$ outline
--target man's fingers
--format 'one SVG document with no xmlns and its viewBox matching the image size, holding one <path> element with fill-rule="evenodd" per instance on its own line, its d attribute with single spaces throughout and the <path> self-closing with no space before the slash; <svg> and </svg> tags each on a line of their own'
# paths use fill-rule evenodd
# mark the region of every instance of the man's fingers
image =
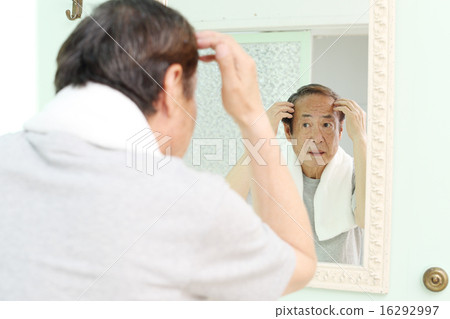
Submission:
<svg viewBox="0 0 450 319">
<path fill-rule="evenodd" d="M 251 61 L 246 60 L 251 60 L 246 53 L 238 44 L 234 39 L 229 36 L 211 31 L 204 31 L 196 33 L 198 49 L 203 49 L 210 48 L 215 50 L 215 60 L 219 65 L 223 80 L 227 79 L 227 81 L 237 81 L 238 79 L 237 69 L 249 65 Z M 232 83 L 228 82 L 227 85 L 240 85 L 237 83 Z"/>
<path fill-rule="evenodd" d="M 294 114 L 286 112 L 279 112 L 278 114 L 282 117 L 280 118 L 286 118 L 284 117 L 293 118 L 294 116 Z"/>
<path fill-rule="evenodd" d="M 360 127 L 365 133 L 366 121 L 366 114 L 365 112 L 355 101 L 351 100 L 344 99 L 340 99 L 335 101 L 334 105 L 334 109 L 338 111 L 342 111 L 348 118 L 353 118 L 356 122 L 355 124 L 360 126 Z M 348 121 L 347 124 L 349 123 Z"/>
<path fill-rule="evenodd" d="M 281 110 L 284 111 L 292 113 L 295 111 L 293 107 L 289 106 L 284 106 L 286 107 L 282 107 Z"/>
<path fill-rule="evenodd" d="M 350 114 L 351 112 L 350 108 L 347 107 L 349 106 L 336 106 L 335 105 L 334 110 L 341 111 L 346 115 Z"/>
<path fill-rule="evenodd" d="M 358 115 L 359 118 L 361 118 L 361 120 L 365 122 L 366 113 L 365 112 L 355 101 L 351 100 L 344 100 L 342 103 L 342 104 L 347 106 L 353 113 Z"/>
<path fill-rule="evenodd" d="M 288 106 L 293 107 L 294 105 L 293 103 L 289 102 L 277 102 L 272 105 L 274 106 Z"/>
<path fill-rule="evenodd" d="M 293 118 L 293 115 L 289 113 L 281 113 L 277 114 L 276 118 L 278 122 L 279 123 L 282 119 L 287 118 Z"/>
<path fill-rule="evenodd" d="M 341 99 L 340 100 L 336 100 L 334 103 L 334 105 L 341 106 L 346 106 L 350 108 L 351 109 L 355 108 L 351 104 L 349 100 L 345 100 Z"/>
<path fill-rule="evenodd" d="M 288 114 L 291 115 L 294 113 L 294 109 L 292 107 L 288 106 L 284 106 L 280 107 L 277 106 L 267 111 L 269 117 L 279 117 L 280 115 L 284 117 L 287 117 Z"/>
<path fill-rule="evenodd" d="M 235 63 L 234 58 L 228 45 L 224 43 L 220 43 L 215 48 L 216 52 L 215 59 L 217 62 L 222 75 L 223 85 L 231 84 L 235 85 L 239 83 L 228 82 L 233 80 L 234 82 L 238 81 L 238 76 Z"/>
<path fill-rule="evenodd" d="M 204 56 L 200 56 L 199 59 L 204 62 L 209 62 L 217 60 L 215 59 L 215 55 L 206 55 Z"/>
<path fill-rule="evenodd" d="M 360 117 L 361 115 L 354 107 L 349 101 L 343 101 L 333 104 L 335 105 L 334 109 L 339 111 L 345 112 L 343 113 L 347 116 L 353 115 L 351 116 L 356 116 Z"/>
<path fill-rule="evenodd" d="M 334 102 L 334 105 L 338 105 L 342 106 L 343 105 L 347 106 L 350 110 L 359 114 L 363 117 L 364 111 L 355 101 L 351 100 L 343 99 L 339 99 Z"/>
<path fill-rule="evenodd" d="M 279 110 L 285 111 L 294 112 L 293 104 L 289 102 L 278 102 L 274 104 L 267 110 L 274 110 L 281 111 Z"/>
<path fill-rule="evenodd" d="M 231 54 L 234 59 L 236 69 L 246 72 L 247 69 L 251 69 L 254 62 L 253 60 L 246 52 L 231 36 L 211 31 L 204 31 L 196 33 L 197 40 L 197 44 L 199 49 L 205 49 L 210 48 L 216 51 L 216 58 L 219 53 L 220 49 L 225 45 L 227 49 L 227 54 Z"/>
<path fill-rule="evenodd" d="M 264 109 L 262 104 L 261 97 L 258 87 L 256 65 L 254 61 L 240 46 L 231 36 L 226 35 L 210 31 L 196 33 L 198 49 L 211 49 L 215 51 L 214 58 L 218 65 L 221 73 L 222 83 L 222 100 L 225 109 L 239 125 L 250 126 L 254 124 L 255 116 L 260 113 L 264 114 Z M 204 60 L 211 60 L 213 57 L 208 57 Z"/>
<path fill-rule="evenodd" d="M 352 109 L 356 112 L 362 116 L 364 112 L 360 106 L 354 101 L 353 100 L 349 100 L 349 103 Z"/>
<path fill-rule="evenodd" d="M 205 49 L 210 48 L 217 51 L 217 47 L 221 44 L 227 44 L 230 50 L 235 54 L 240 54 L 238 53 L 247 54 L 236 41 L 230 36 L 223 34 L 211 31 L 203 31 L 196 34 L 197 41 L 197 45 L 199 49 Z"/>
<path fill-rule="evenodd" d="M 195 35 L 197 39 L 199 38 L 206 37 L 210 36 L 215 33 L 214 31 L 210 31 L 206 30 L 208 31 L 199 31 L 195 32 Z"/>
<path fill-rule="evenodd" d="M 221 37 L 223 34 L 213 31 L 197 31 L 195 35 L 198 41 L 199 40 L 206 39 L 210 39 L 214 38 Z"/>
<path fill-rule="evenodd" d="M 215 50 L 215 55 L 207 55 L 200 58 L 203 61 L 208 62 L 215 61 L 218 63 L 224 83 L 229 83 L 229 81 L 237 81 L 237 76 L 236 67 L 234 62 L 234 58 L 230 48 L 230 41 L 225 41 L 226 38 L 220 34 L 213 32 L 205 31 L 207 32 L 197 33 L 197 44 L 199 49 L 211 48 Z M 203 35 L 202 37 L 199 37 L 199 33 Z"/>
</svg>

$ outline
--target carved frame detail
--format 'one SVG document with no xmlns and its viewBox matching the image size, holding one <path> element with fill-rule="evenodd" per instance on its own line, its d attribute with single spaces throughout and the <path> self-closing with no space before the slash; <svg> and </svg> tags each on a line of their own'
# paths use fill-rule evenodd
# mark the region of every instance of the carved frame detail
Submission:
<svg viewBox="0 0 450 319">
<path fill-rule="evenodd" d="M 390 236 L 392 185 L 393 116 L 394 90 L 394 35 L 395 9 L 393 0 L 371 0 L 369 31 L 369 68 L 368 91 L 368 131 L 366 212 L 368 212 L 366 222 L 363 266 L 338 265 L 320 262 L 314 279 L 310 282 L 309 287 L 356 291 L 370 293 L 387 293 L 389 288 Z"/>
</svg>

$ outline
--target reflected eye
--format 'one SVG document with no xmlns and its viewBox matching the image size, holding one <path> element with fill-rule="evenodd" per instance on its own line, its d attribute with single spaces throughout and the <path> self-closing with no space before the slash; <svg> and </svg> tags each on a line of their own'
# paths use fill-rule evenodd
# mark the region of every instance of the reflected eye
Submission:
<svg viewBox="0 0 450 319">
<path fill-rule="evenodd" d="M 332 128 L 333 127 L 332 123 L 324 123 L 324 127 L 327 128 Z"/>
<path fill-rule="evenodd" d="M 302 127 L 306 128 L 310 127 L 310 124 L 308 123 L 304 123 L 303 122 Z"/>
</svg>

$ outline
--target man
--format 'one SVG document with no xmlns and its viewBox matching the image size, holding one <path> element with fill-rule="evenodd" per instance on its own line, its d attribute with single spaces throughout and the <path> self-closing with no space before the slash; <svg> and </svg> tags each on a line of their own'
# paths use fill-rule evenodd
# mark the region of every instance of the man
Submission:
<svg viewBox="0 0 450 319">
<path fill-rule="evenodd" d="M 216 54 L 200 58 L 206 61 L 217 61 L 222 74 L 224 107 L 240 127 L 242 135 L 254 143 L 262 136 L 268 140 L 275 136 L 266 115 L 252 125 L 253 121 L 264 112 L 258 87 L 254 62 L 230 37 L 212 32 L 201 32 L 195 35 L 191 25 L 177 12 L 151 0 L 113 0 L 100 5 L 90 17 L 84 19 L 64 43 L 57 58 L 58 66 L 55 81 L 57 94 L 44 111 L 26 123 L 25 131 L 0 137 L 0 147 L 5 155 L 0 158 L 0 218 L 1 254 L 0 275 L 0 300 L 68 299 L 99 299 L 194 300 L 217 299 L 226 300 L 273 299 L 304 287 L 315 272 L 316 260 L 308 217 L 300 197 L 295 191 L 286 191 L 270 181 L 277 175 L 280 184 L 295 186 L 286 167 L 279 167 L 279 149 L 266 142 L 260 151 L 268 166 L 251 165 L 252 173 L 261 188 L 255 192 L 255 212 L 220 177 L 194 171 L 184 165 L 181 159 L 189 144 L 194 128 L 196 109 L 194 96 L 198 49 L 212 48 Z M 167 163 L 149 175 L 127 165 L 127 143 L 143 132 L 149 132 L 145 147 L 131 148 L 135 157 L 147 156 L 148 165 Z"/>
<path fill-rule="evenodd" d="M 364 221 L 366 156 L 366 144 L 365 113 L 356 102 L 346 99 L 340 99 L 337 94 L 327 87 L 317 84 L 310 84 L 300 88 L 285 102 L 275 103 L 267 112 L 276 134 L 281 119 L 284 125 L 284 132 L 291 145 L 286 145 L 288 165 L 295 181 L 299 194 L 302 194 L 312 225 L 318 260 L 322 262 L 333 262 L 359 265 L 361 263 Z M 227 177 L 231 186 L 246 199 L 250 188 L 250 174 L 243 162 L 247 155 L 245 154 Z M 347 131 L 353 143 L 354 160 L 338 145 L 342 135 L 345 116 Z"/>
</svg>

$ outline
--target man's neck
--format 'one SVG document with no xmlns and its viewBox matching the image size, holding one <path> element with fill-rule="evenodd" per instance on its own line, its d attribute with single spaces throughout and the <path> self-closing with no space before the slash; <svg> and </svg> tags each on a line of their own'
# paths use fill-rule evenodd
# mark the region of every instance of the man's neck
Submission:
<svg viewBox="0 0 450 319">
<path fill-rule="evenodd" d="M 323 172 L 326 166 L 309 167 L 304 165 L 302 165 L 302 170 L 304 175 L 312 179 L 320 179 Z"/>
</svg>

